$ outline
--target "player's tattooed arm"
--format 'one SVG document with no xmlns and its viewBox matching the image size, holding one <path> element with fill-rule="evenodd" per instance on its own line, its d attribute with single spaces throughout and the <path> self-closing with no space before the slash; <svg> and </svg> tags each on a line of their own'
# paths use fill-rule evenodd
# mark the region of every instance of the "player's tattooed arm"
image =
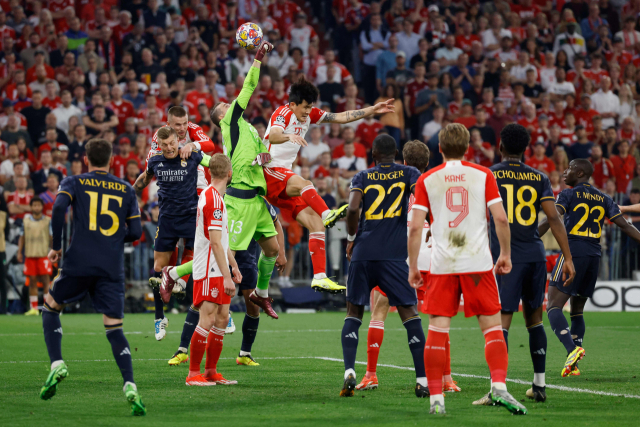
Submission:
<svg viewBox="0 0 640 427">
<path fill-rule="evenodd" d="M 322 121 L 332 123 L 339 123 L 341 124 L 348 123 L 377 114 L 382 114 L 395 112 L 394 99 L 390 99 L 379 103 L 373 106 L 358 110 L 352 110 L 339 113 L 327 113 Z"/>
<path fill-rule="evenodd" d="M 151 183 L 153 176 L 153 174 L 148 172 L 148 170 L 145 170 L 137 179 L 133 186 L 133 187 L 137 194 L 141 194 L 144 189 Z"/>
</svg>

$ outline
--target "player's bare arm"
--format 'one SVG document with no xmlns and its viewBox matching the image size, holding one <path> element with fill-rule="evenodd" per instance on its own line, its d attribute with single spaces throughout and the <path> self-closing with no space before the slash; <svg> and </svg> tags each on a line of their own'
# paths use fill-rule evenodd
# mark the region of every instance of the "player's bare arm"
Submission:
<svg viewBox="0 0 640 427">
<path fill-rule="evenodd" d="M 141 194 L 144 189 L 150 184 L 152 180 L 154 175 L 148 171 L 146 169 L 137 179 L 133 186 L 133 187 L 137 194 Z"/>
<path fill-rule="evenodd" d="M 269 134 L 269 142 L 272 144 L 281 144 L 289 141 L 293 143 L 304 147 L 308 145 L 307 141 L 303 137 L 299 135 L 293 134 L 285 134 L 283 129 L 279 127 L 273 127 Z M 328 117 L 330 113 L 325 116 L 325 122 L 327 117 Z"/>
<path fill-rule="evenodd" d="M 348 242 L 346 252 L 348 259 L 350 262 L 353 251 L 355 235 L 357 234 L 358 228 L 358 224 L 360 213 L 360 206 L 363 194 L 361 191 L 353 190 L 350 194 L 346 217 L 348 238 Z"/>
<path fill-rule="evenodd" d="M 499 275 L 504 275 L 510 272 L 512 268 L 511 259 L 511 252 L 510 239 L 511 235 L 508 220 L 502 203 L 495 203 L 488 207 L 494 220 L 496 231 L 500 246 L 500 254 L 495 266 L 495 273 Z"/>
<path fill-rule="evenodd" d="M 237 284 L 241 283 L 242 279 L 242 274 L 241 274 L 234 256 L 233 251 L 231 251 L 228 247 L 227 251 L 227 255 L 229 260 L 229 264 L 231 267 L 232 278 L 233 282 Z"/>
<path fill-rule="evenodd" d="M 540 221 L 538 225 L 538 231 L 541 238 L 550 228 L 548 217 Z M 564 216 L 564 212 L 563 208 L 556 205 L 555 207 L 560 220 L 562 221 L 562 217 Z"/>
<path fill-rule="evenodd" d="M 323 120 L 324 122 L 345 124 L 374 115 L 380 114 L 391 113 L 395 111 L 394 103 L 395 99 L 389 99 L 373 106 L 358 110 L 352 110 L 339 113 L 327 113 Z"/>
<path fill-rule="evenodd" d="M 414 204 L 414 209 L 412 209 L 412 219 L 409 228 L 408 245 L 409 267 L 409 282 L 412 287 L 416 289 L 421 287 L 423 284 L 423 279 L 418 267 L 418 257 L 422 241 L 422 232 L 426 218 L 427 212 L 421 209 L 416 209 Z"/>
<path fill-rule="evenodd" d="M 282 226 L 278 218 L 275 222 L 275 226 L 277 233 L 278 233 L 276 237 L 279 247 L 278 254 L 276 260 L 276 267 L 280 273 L 284 272 L 286 265 L 287 261 L 285 248 L 284 233 Z"/>
<path fill-rule="evenodd" d="M 209 229 L 209 236 L 211 250 L 223 276 L 225 293 L 230 296 L 234 296 L 236 288 L 229 268 L 229 264 L 232 260 L 235 264 L 235 259 L 231 256 L 228 263 L 225 255 L 225 251 L 221 240 L 222 232 L 221 230 L 217 230 Z"/>
<path fill-rule="evenodd" d="M 547 221 L 552 232 L 561 249 L 564 256 L 563 274 L 564 286 L 568 286 L 572 283 L 576 273 L 571 254 L 565 227 L 557 210 L 556 209 L 554 201 L 546 200 L 541 203 L 541 206 L 547 217 Z"/>
<path fill-rule="evenodd" d="M 620 227 L 621 231 L 634 240 L 640 243 L 640 231 L 626 220 L 626 219 L 621 216 L 616 217 L 618 218 L 613 219 L 613 222 Z"/>
<path fill-rule="evenodd" d="M 623 206 L 619 206 L 620 211 L 624 214 L 631 213 L 640 213 L 640 204 L 633 204 L 635 205 Z"/>
</svg>

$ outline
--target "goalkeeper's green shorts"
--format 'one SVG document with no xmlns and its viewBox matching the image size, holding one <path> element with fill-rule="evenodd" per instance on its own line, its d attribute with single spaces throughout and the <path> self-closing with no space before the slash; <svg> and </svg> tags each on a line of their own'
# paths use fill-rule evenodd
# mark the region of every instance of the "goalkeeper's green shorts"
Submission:
<svg viewBox="0 0 640 427">
<path fill-rule="evenodd" d="M 236 251 L 246 250 L 253 239 L 257 241 L 264 237 L 272 237 L 277 235 L 274 223 L 274 218 L 270 212 L 264 199 L 260 196 L 256 196 L 250 199 L 245 199 L 234 197 L 226 193 L 224 200 L 227 210 L 229 233 L 229 245 L 231 250 Z"/>
</svg>

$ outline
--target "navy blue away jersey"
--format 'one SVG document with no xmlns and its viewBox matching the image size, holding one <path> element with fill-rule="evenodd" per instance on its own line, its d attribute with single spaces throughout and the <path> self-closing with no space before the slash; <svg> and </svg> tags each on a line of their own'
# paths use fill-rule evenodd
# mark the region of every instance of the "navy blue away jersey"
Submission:
<svg viewBox="0 0 640 427">
<path fill-rule="evenodd" d="M 363 193 L 362 206 L 358 231 L 354 246 L 352 261 L 391 260 L 406 260 L 408 255 L 407 248 L 407 212 L 411 191 L 421 174 L 416 168 L 392 163 L 385 163 L 360 172 L 354 176 L 351 185 L 351 191 L 359 191 Z"/>
<path fill-rule="evenodd" d="M 257 259 L 259 256 L 261 250 L 257 242 L 252 239 L 247 249 L 243 251 L 237 251 L 235 255 L 235 259 L 237 263 L 239 268 L 255 268 L 257 271 Z M 274 207 L 271 205 L 263 197 L 263 200 L 274 222 L 277 220 L 277 213 Z"/>
<path fill-rule="evenodd" d="M 147 173 L 155 175 L 158 185 L 158 198 L 160 210 L 160 216 L 172 216 L 195 215 L 198 202 L 197 185 L 198 173 L 197 169 L 202 159 L 202 152 L 194 150 L 189 158 L 181 159 L 179 155 L 172 159 L 166 159 L 161 152 L 149 158 L 147 164 Z"/>
<path fill-rule="evenodd" d="M 555 201 L 548 177 L 543 173 L 520 162 L 510 161 L 505 161 L 489 167 L 496 179 L 510 226 L 511 236 L 511 257 L 512 263 L 544 262 L 546 260 L 544 246 L 539 236 L 538 229 L 538 213 L 541 207 L 541 201 Z M 500 248 L 492 217 L 491 222 L 491 249 L 494 262 L 499 258 Z"/>
<path fill-rule="evenodd" d="M 98 276 L 116 279 L 124 278 L 124 240 L 126 233 L 126 223 L 128 219 L 140 217 L 140 213 L 135 192 L 129 183 L 105 172 L 96 171 L 66 178 L 60 184 L 59 194 L 65 194 L 70 197 L 73 211 L 73 232 L 70 245 L 64 256 L 62 268 L 67 276 Z"/>
<path fill-rule="evenodd" d="M 564 214 L 564 220 L 572 257 L 601 256 L 600 238 L 605 217 L 611 220 L 621 215 L 618 205 L 607 195 L 586 183 L 581 183 L 570 189 L 563 190 L 559 195 L 556 204 Z"/>
</svg>

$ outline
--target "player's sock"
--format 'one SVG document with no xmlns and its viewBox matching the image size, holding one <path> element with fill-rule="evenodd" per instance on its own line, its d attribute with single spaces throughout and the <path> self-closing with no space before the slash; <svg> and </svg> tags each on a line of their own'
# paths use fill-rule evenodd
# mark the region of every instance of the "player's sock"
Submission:
<svg viewBox="0 0 640 427">
<path fill-rule="evenodd" d="M 153 289 L 154 301 L 155 315 L 155 319 L 164 319 L 164 304 L 160 294 L 159 289 Z M 163 277 L 161 272 L 154 272 L 154 277 L 159 278 Z"/>
<path fill-rule="evenodd" d="M 193 262 L 192 260 L 188 262 L 178 266 L 170 271 L 169 275 L 170 275 L 172 279 L 177 280 L 181 277 L 191 274 L 193 269 Z"/>
<path fill-rule="evenodd" d="M 134 383 L 131 353 L 128 342 L 124 334 L 121 323 L 113 325 L 104 325 L 106 330 L 106 335 L 111 345 L 113 354 L 117 364 L 121 372 L 124 382 L 125 383 L 129 382 Z"/>
<path fill-rule="evenodd" d="M 509 330 L 507 329 L 502 328 L 502 331 L 506 347 L 508 352 L 508 340 Z"/>
<path fill-rule="evenodd" d="M 311 257 L 313 266 L 314 278 L 317 279 L 322 279 L 326 277 L 326 263 L 325 240 L 325 232 L 314 232 L 309 234 L 309 250 Z"/>
<path fill-rule="evenodd" d="M 576 313 L 570 315 L 571 323 L 571 330 L 570 328 L 572 339 L 576 346 L 582 347 L 584 335 L 585 335 L 586 328 L 583 313 Z"/>
<path fill-rule="evenodd" d="M 191 262 L 191 266 L 192 266 L 193 254 L 193 249 L 191 248 L 185 248 L 183 252 L 181 261 L 181 265 Z M 191 272 L 188 273 L 181 276 L 184 281 L 187 282 L 189 281 L 190 275 Z"/>
<path fill-rule="evenodd" d="M 191 339 L 190 348 L 190 354 L 189 365 L 190 375 L 200 372 L 200 367 L 202 359 L 204 355 L 207 344 L 207 337 L 210 332 L 198 325 L 195 329 L 194 333 Z"/>
<path fill-rule="evenodd" d="M 193 305 L 189 307 L 185 320 L 182 333 L 180 343 L 180 350 L 182 350 L 186 353 L 188 351 L 189 345 L 195 330 L 199 321 L 199 311 Z"/>
<path fill-rule="evenodd" d="M 529 342 L 530 352 L 534 370 L 534 385 L 541 387 L 545 387 L 545 381 L 546 356 L 547 348 L 547 339 L 543 324 L 542 322 L 527 328 L 529 335 Z"/>
<path fill-rule="evenodd" d="M 38 301 L 38 297 L 37 295 L 35 296 L 29 296 L 29 298 L 31 309 L 37 309 Z"/>
<path fill-rule="evenodd" d="M 367 375 L 376 373 L 378 359 L 380 350 L 384 336 L 384 321 L 379 321 L 371 320 L 369 326 L 367 338 Z"/>
<path fill-rule="evenodd" d="M 445 361 L 444 376 L 451 376 L 451 366 L 450 345 L 450 337 L 448 333 L 447 336 L 445 344 Z"/>
<path fill-rule="evenodd" d="M 489 367 L 492 384 L 497 383 L 505 384 L 508 365 L 508 353 L 501 326 L 497 326 L 485 329 L 483 332 L 485 339 L 485 357 Z"/>
<path fill-rule="evenodd" d="M 576 345 L 571 337 L 569 326 L 561 307 L 555 307 L 555 306 L 547 309 L 548 318 L 552 329 L 560 341 L 565 347 L 568 354 L 575 349 Z"/>
<path fill-rule="evenodd" d="M 413 359 L 417 381 L 423 386 L 427 386 L 426 379 L 424 359 L 424 348 L 426 339 L 423 332 L 421 319 L 418 315 L 405 320 L 403 324 L 407 331 L 409 347 Z"/>
<path fill-rule="evenodd" d="M 47 349 L 51 363 L 62 361 L 61 346 L 62 337 L 63 333 L 60 320 L 60 311 L 53 309 L 45 302 L 43 306 L 42 316 L 42 320 L 44 336 Z"/>
<path fill-rule="evenodd" d="M 301 197 L 307 205 L 313 209 L 324 220 L 328 214 L 329 214 L 330 210 L 325 202 L 322 198 L 317 192 L 314 186 L 312 184 L 305 187 L 301 190 Z"/>
<path fill-rule="evenodd" d="M 267 257 L 261 252 L 258 263 L 258 275 L 256 291 L 257 295 L 264 298 L 268 297 L 269 282 L 272 276 L 275 263 L 277 257 Z"/>
<path fill-rule="evenodd" d="M 205 372 L 210 371 L 214 371 L 210 373 L 216 373 L 217 364 L 220 357 L 223 346 L 223 341 L 225 333 L 225 328 L 221 329 L 214 327 L 210 330 L 209 338 L 207 344 L 206 349 Z"/>
<path fill-rule="evenodd" d="M 446 360 L 446 343 L 449 331 L 449 328 L 440 328 L 430 325 L 428 331 L 426 342 L 424 349 L 424 364 L 426 368 L 426 374 L 428 381 L 428 386 L 431 396 L 443 395 L 443 377 Z"/>
<path fill-rule="evenodd" d="M 357 349 L 359 338 L 358 333 L 362 322 L 360 319 L 352 317 L 346 317 L 344 323 L 341 340 L 342 342 L 344 365 L 345 365 L 345 371 L 351 370 L 355 371 L 355 362 Z"/>
<path fill-rule="evenodd" d="M 177 265 L 177 260 L 179 251 L 178 247 L 175 247 L 174 251 L 173 251 L 168 264 L 169 266 L 173 266 Z"/>
<path fill-rule="evenodd" d="M 240 356 L 245 356 L 251 353 L 253 343 L 257 334 L 259 323 L 260 318 L 251 316 L 245 313 L 245 317 L 242 326 L 242 335 L 243 333 L 241 348 L 240 352 Z"/>
</svg>

